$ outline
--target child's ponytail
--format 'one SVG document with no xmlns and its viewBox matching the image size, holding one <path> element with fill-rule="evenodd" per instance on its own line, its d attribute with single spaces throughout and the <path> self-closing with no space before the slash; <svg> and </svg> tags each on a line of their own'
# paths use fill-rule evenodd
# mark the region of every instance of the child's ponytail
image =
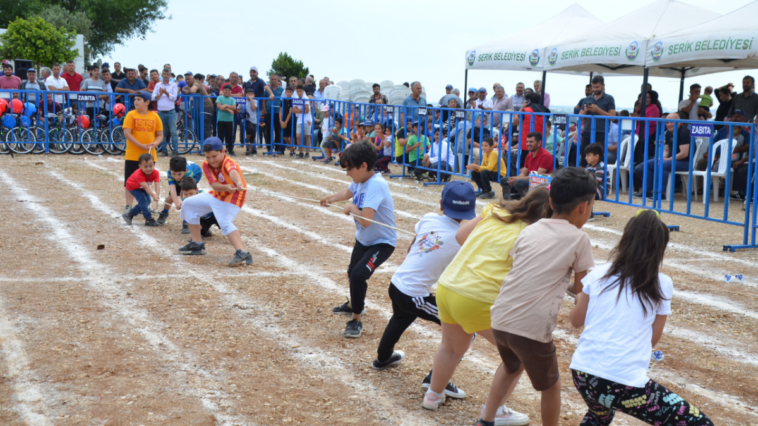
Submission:
<svg viewBox="0 0 758 426">
<path fill-rule="evenodd" d="M 631 293 L 639 298 L 646 316 L 648 312 L 648 306 L 652 309 L 658 306 L 665 298 L 661 290 L 658 277 L 659 271 L 669 239 L 669 231 L 666 225 L 661 221 L 657 212 L 652 210 L 640 210 L 627 224 L 621 239 L 616 247 L 612 250 L 610 258 L 612 265 L 604 278 L 610 278 L 618 275 L 618 280 L 604 289 L 603 292 L 619 285 L 618 301 L 626 286 L 631 286 Z"/>
<path fill-rule="evenodd" d="M 524 198 L 519 201 L 511 201 L 501 200 L 500 204 L 495 207 L 501 209 L 508 211 L 510 214 L 506 216 L 492 215 L 495 218 L 509 224 L 520 220 L 528 224 L 532 224 L 541 219 L 550 217 L 553 214 L 549 204 L 550 196 L 548 189 L 545 187 L 537 187 L 530 191 Z"/>
</svg>

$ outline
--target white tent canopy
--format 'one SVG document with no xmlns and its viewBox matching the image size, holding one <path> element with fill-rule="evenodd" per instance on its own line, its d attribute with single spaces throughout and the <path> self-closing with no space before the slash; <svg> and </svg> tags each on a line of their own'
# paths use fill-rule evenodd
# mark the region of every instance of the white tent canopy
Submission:
<svg viewBox="0 0 758 426">
<path fill-rule="evenodd" d="M 646 62 L 647 41 L 653 38 L 679 31 L 710 21 L 721 16 L 714 12 L 674 0 L 658 0 L 620 18 L 596 28 L 592 31 L 548 46 L 546 50 L 548 56 L 545 66 L 546 71 L 562 71 L 615 73 L 630 75 L 642 75 Z M 648 70 L 651 76 L 674 77 L 683 78 L 681 71 L 667 68 L 653 67 Z M 690 69 L 684 76 L 692 74 Z"/>
<path fill-rule="evenodd" d="M 654 38 L 649 41 L 646 54 L 647 66 L 667 68 L 702 67 L 693 69 L 690 73 L 700 75 L 717 71 L 727 71 L 737 69 L 758 68 L 758 24 L 756 20 L 758 13 L 758 0 L 735 11 L 702 24 L 688 27 L 661 37 Z"/>
<path fill-rule="evenodd" d="M 490 42 L 475 47 L 466 51 L 466 69 L 510 70 L 526 70 L 543 71 L 545 47 L 550 44 L 558 43 L 570 35 L 577 34 L 577 31 L 584 33 L 598 27 L 604 23 L 577 4 L 573 4 L 556 16 L 530 29 Z"/>
</svg>

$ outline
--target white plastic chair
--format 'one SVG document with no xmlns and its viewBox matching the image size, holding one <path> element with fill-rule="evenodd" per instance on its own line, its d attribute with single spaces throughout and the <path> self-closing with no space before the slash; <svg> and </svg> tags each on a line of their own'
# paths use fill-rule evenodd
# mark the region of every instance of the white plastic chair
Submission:
<svg viewBox="0 0 758 426">
<path fill-rule="evenodd" d="M 371 95 L 371 93 L 365 90 L 361 90 L 363 91 L 359 91 L 351 92 L 349 96 L 352 103 L 353 102 L 357 102 L 364 103 L 368 102 L 369 99 Z M 360 99 L 366 99 L 364 100 L 358 100 Z"/>
<path fill-rule="evenodd" d="M 324 90 L 324 98 L 327 99 L 339 100 L 343 89 L 339 86 L 333 85 L 329 85 L 331 86 L 327 86 Z"/>
<path fill-rule="evenodd" d="M 724 154 L 728 143 L 728 139 L 724 139 L 714 143 L 711 153 L 715 153 L 720 147 L 720 158 L 715 169 L 712 168 L 711 173 L 711 191 L 712 197 L 715 202 L 719 201 L 718 191 L 720 186 L 720 181 L 726 177 L 726 173 L 730 171 L 728 168 L 731 164 L 730 160 L 736 147 L 735 141 L 733 139 L 731 149 L 728 155 Z M 695 177 L 699 176 L 703 178 L 704 188 L 709 184 L 704 181 L 707 179 L 707 169 L 704 171 L 693 171 L 693 181 L 695 181 Z M 704 196 L 703 203 L 708 202 Z M 705 145 L 705 149 L 707 149 L 707 143 L 700 144 Z M 697 192 L 697 188 L 695 186 L 695 192 Z"/>
<path fill-rule="evenodd" d="M 342 91 L 348 90 L 350 85 L 349 82 L 345 81 L 341 81 L 335 84 L 338 86 L 342 88 L 344 90 Z"/>
<path fill-rule="evenodd" d="M 623 139 L 620 143 L 617 151 L 617 155 L 622 155 L 619 161 L 620 165 L 619 170 L 622 192 L 627 192 L 628 188 L 628 179 L 630 172 L 632 156 L 631 148 L 633 147 L 632 143 L 636 144 L 638 137 L 634 134 L 634 142 L 630 143 L 632 139 L 631 135 Z M 612 186 L 615 182 L 614 175 L 616 171 L 616 164 L 607 164 L 608 177 Z"/>
<path fill-rule="evenodd" d="M 708 139 L 700 138 L 696 138 L 696 147 L 693 165 L 696 165 L 698 160 L 708 151 Z M 683 194 L 688 194 L 689 184 L 689 171 L 678 171 L 674 174 L 682 176 Z M 692 189 L 695 201 L 698 201 L 698 180 L 693 172 L 693 187 Z M 667 186 L 667 192 L 671 198 L 673 194 Z"/>
<path fill-rule="evenodd" d="M 385 88 L 389 90 L 395 87 L 393 82 L 389 80 L 385 80 L 380 83 L 379 82 L 381 89 L 385 89 Z"/>
<path fill-rule="evenodd" d="M 355 80 L 351 80 L 349 83 L 350 86 L 358 84 L 363 85 L 365 84 L 365 81 L 361 79 L 353 79 Z"/>
</svg>

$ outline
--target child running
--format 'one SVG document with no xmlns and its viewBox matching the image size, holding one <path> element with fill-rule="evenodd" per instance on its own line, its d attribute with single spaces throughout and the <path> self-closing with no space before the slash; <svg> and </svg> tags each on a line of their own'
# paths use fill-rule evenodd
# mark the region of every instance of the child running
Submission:
<svg viewBox="0 0 758 426">
<path fill-rule="evenodd" d="M 177 185 L 181 195 L 185 199 L 203 192 L 203 191 L 198 190 L 197 182 L 193 177 L 185 176 Z M 201 237 L 209 237 L 213 235 L 210 230 L 211 226 L 215 225 L 221 229 L 213 213 L 212 212 L 200 218 L 201 232 Z"/>
<path fill-rule="evenodd" d="M 176 184 L 185 177 L 191 177 L 198 183 L 202 178 L 202 170 L 196 163 L 186 160 L 186 158 L 179 156 L 173 156 L 169 162 L 169 170 L 167 173 L 167 179 L 169 187 L 169 193 L 164 202 L 163 209 L 157 220 L 159 225 L 164 225 L 169 215 L 169 210 L 172 204 L 175 205 L 177 210 L 181 210 L 182 204 L 182 188 Z M 183 222 L 181 234 L 191 234 L 187 222 Z"/>
<path fill-rule="evenodd" d="M 462 248 L 440 278 L 437 290 L 437 300 L 442 328 L 442 340 L 434 358 L 432 381 L 422 403 L 424 408 L 435 410 L 451 395 L 444 388 L 454 374 L 457 364 L 470 346 L 473 335 L 477 333 L 495 346 L 491 323 L 490 310 L 499 292 L 504 279 L 509 275 L 513 263 L 512 250 L 517 239 L 527 226 L 549 216 L 550 212 L 548 189 L 539 186 L 518 202 L 500 200 L 499 204 L 494 203 L 487 205 L 479 216 L 462 226 L 455 237 Z M 516 384 L 515 380 L 509 387 L 498 388 L 501 395 L 496 407 L 499 424 L 522 425 L 529 423 L 529 416 L 512 410 L 504 405 Z M 505 375 L 504 367 L 501 363 L 496 372 L 494 383 L 502 383 Z"/>
<path fill-rule="evenodd" d="M 550 219 L 542 219 L 527 227 L 519 236 L 510 252 L 513 261 L 510 273 L 506 276 L 491 312 L 492 333 L 505 368 L 505 375 L 495 376 L 485 408 L 480 416 L 477 426 L 492 426 L 497 424 L 496 411 L 506 392 L 514 387 L 524 369 L 528 375 L 534 389 L 541 392 L 541 423 L 546 426 L 557 426 L 561 407 L 561 384 L 555 346 L 552 335 L 558 320 L 558 313 L 573 271 L 575 276 L 572 292 L 582 292 L 581 280 L 594 265 L 592 249 L 588 235 L 580 230 L 591 214 L 596 188 L 595 178 L 585 170 L 569 166 L 557 172 L 550 186 L 550 205 L 554 212 Z"/>
<path fill-rule="evenodd" d="M 381 370 L 399 363 L 406 357 L 403 351 L 394 351 L 394 347 L 406 329 L 418 318 L 440 324 L 435 296 L 429 293 L 432 287 L 461 248 L 455 237 L 460 228 L 461 220 L 470 220 L 476 217 L 475 207 L 476 199 L 472 186 L 463 181 L 454 181 L 447 184 L 442 192 L 440 206 L 443 215 L 428 213 L 415 225 L 416 237 L 409 247 L 407 257 L 392 277 L 389 289 L 389 295 L 392 302 L 393 314 L 380 341 L 377 358 L 371 363 L 374 369 Z M 449 382 L 445 390 L 454 395 L 464 397 L 465 393 Z M 428 386 L 431 377 L 431 372 L 424 381 Z"/>
<path fill-rule="evenodd" d="M 355 236 L 356 240 L 347 271 L 350 289 L 350 299 L 342 305 L 333 308 L 333 313 L 353 316 L 343 333 L 345 338 L 359 338 L 363 332 L 362 317 L 365 313 L 365 298 L 367 290 L 367 280 L 372 276 L 373 272 L 391 256 L 397 244 L 397 233 L 395 229 L 394 206 L 387 182 L 378 174 L 373 173 L 377 158 L 377 151 L 370 142 L 358 142 L 345 149 L 339 164 L 346 169 L 347 175 L 354 180 L 348 188 L 319 200 L 322 206 L 353 198 L 352 202 L 344 207 L 345 215 L 355 214 L 356 231 Z M 370 222 L 370 220 L 387 225 L 391 228 Z"/>
<path fill-rule="evenodd" d="M 190 243 L 179 249 L 180 253 L 188 255 L 202 255 L 206 253 L 204 244 L 202 240 L 200 219 L 209 213 L 213 213 L 223 234 L 227 237 L 236 251 L 234 257 L 228 265 L 233 266 L 244 264 L 249 265 L 253 263 L 252 255 L 246 251 L 239 231 L 233 223 L 246 200 L 246 183 L 241 173 L 238 163 L 226 155 L 226 150 L 220 138 L 210 137 L 205 140 L 203 149 L 206 159 L 203 164 L 203 172 L 212 190 L 206 193 L 200 194 L 184 200 L 181 216 L 189 225 L 191 236 Z"/>
<path fill-rule="evenodd" d="M 160 226 L 153 217 L 149 209 L 151 203 L 150 198 L 158 202 L 160 195 L 159 172 L 154 169 L 155 164 L 153 155 L 148 153 L 144 153 L 139 156 L 139 169 L 134 172 L 127 180 L 125 186 L 137 202 L 137 205 L 129 211 L 122 214 L 122 217 L 128 225 L 132 225 L 132 221 L 135 216 L 141 213 L 146 220 L 145 226 L 155 227 Z M 155 192 L 148 183 L 155 183 Z"/>
<path fill-rule="evenodd" d="M 654 210 L 641 210 L 627 224 L 620 242 L 611 253 L 610 263 L 597 267 L 582 280 L 583 288 L 576 295 L 576 305 L 569 314 L 573 327 L 584 327 L 570 365 L 575 386 L 584 399 L 589 408 L 582 422 L 585 426 L 604 426 L 612 424 L 616 410 L 653 425 L 701 426 L 713 424 L 707 416 L 679 396 L 647 377 L 652 349 L 660 340 L 668 316 L 671 312 L 671 299 L 673 295 L 673 281 L 659 271 L 669 239 L 669 230 Z"/>
</svg>

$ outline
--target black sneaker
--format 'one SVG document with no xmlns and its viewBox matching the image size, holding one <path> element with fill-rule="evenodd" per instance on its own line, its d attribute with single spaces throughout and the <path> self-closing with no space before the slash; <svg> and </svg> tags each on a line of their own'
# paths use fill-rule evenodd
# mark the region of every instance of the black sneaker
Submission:
<svg viewBox="0 0 758 426">
<path fill-rule="evenodd" d="M 179 249 L 179 252 L 186 255 L 204 255 L 206 252 L 204 243 L 198 243 L 191 241 L 188 244 Z"/>
<path fill-rule="evenodd" d="M 295 155 L 296 155 L 294 151 L 292 153 L 291 151 L 289 156 L 291 157 L 295 157 Z"/>
<path fill-rule="evenodd" d="M 348 301 L 341 305 L 334 308 L 333 309 L 333 314 L 351 315 L 353 314 L 351 305 L 349 299 L 348 300 Z M 362 310 L 361 315 L 366 315 L 366 310 L 364 306 L 363 312 Z"/>
<path fill-rule="evenodd" d="M 299 159 L 303 159 L 304 157 L 304 153 L 301 152 L 297 154 L 297 158 Z"/>
<path fill-rule="evenodd" d="M 126 212 L 125 211 L 122 215 L 123 220 L 129 225 L 131 226 L 133 217 L 130 213 Z"/>
<path fill-rule="evenodd" d="M 372 362 L 373 369 L 378 370 L 382 370 L 389 367 L 397 365 L 405 359 L 405 353 L 402 351 L 394 351 L 388 361 L 382 362 L 377 359 Z"/>
<path fill-rule="evenodd" d="M 229 154 L 228 155 L 232 157 L 236 157 L 236 153 L 232 151 L 231 151 L 227 153 Z"/>
<path fill-rule="evenodd" d="M 449 397 L 458 399 L 462 399 L 466 397 L 466 393 L 455 385 L 454 385 L 452 381 L 449 381 L 444 391 L 445 395 Z M 428 390 L 430 386 L 431 380 L 431 371 L 425 378 L 422 382 L 422 387 L 424 390 Z"/>
<path fill-rule="evenodd" d="M 241 250 L 237 250 L 233 259 L 229 262 L 229 266 L 234 266 L 242 264 L 247 265 L 251 265 L 253 262 L 253 258 L 250 252 L 244 252 Z"/>
<path fill-rule="evenodd" d="M 309 158 L 310 157 L 308 152 L 306 152 L 304 156 L 305 158 Z"/>
<path fill-rule="evenodd" d="M 188 223 L 184 222 L 182 225 L 181 235 L 182 234 L 189 234 L 191 233 L 189 227 L 188 228 Z"/>
<path fill-rule="evenodd" d="M 346 328 L 343 335 L 347 338 L 358 338 L 361 336 L 363 327 L 362 326 L 362 322 L 355 319 L 353 319 L 349 321 L 348 320 Z"/>
<path fill-rule="evenodd" d="M 258 152 L 256 148 L 253 148 L 251 152 L 253 156 L 257 156 Z"/>
<path fill-rule="evenodd" d="M 145 225 L 147 227 L 159 227 L 160 225 L 154 218 L 150 218 L 146 220 Z"/>
<path fill-rule="evenodd" d="M 745 197 L 741 194 L 740 193 L 736 193 L 736 194 L 730 196 L 731 200 L 738 201 L 745 201 Z"/>
<path fill-rule="evenodd" d="M 213 233 L 209 230 L 201 230 L 201 236 L 204 237 L 212 237 L 213 235 Z"/>
<path fill-rule="evenodd" d="M 165 213 L 161 213 L 158 218 L 157 221 L 160 226 L 164 226 L 169 215 L 169 213 L 167 212 Z"/>
</svg>

